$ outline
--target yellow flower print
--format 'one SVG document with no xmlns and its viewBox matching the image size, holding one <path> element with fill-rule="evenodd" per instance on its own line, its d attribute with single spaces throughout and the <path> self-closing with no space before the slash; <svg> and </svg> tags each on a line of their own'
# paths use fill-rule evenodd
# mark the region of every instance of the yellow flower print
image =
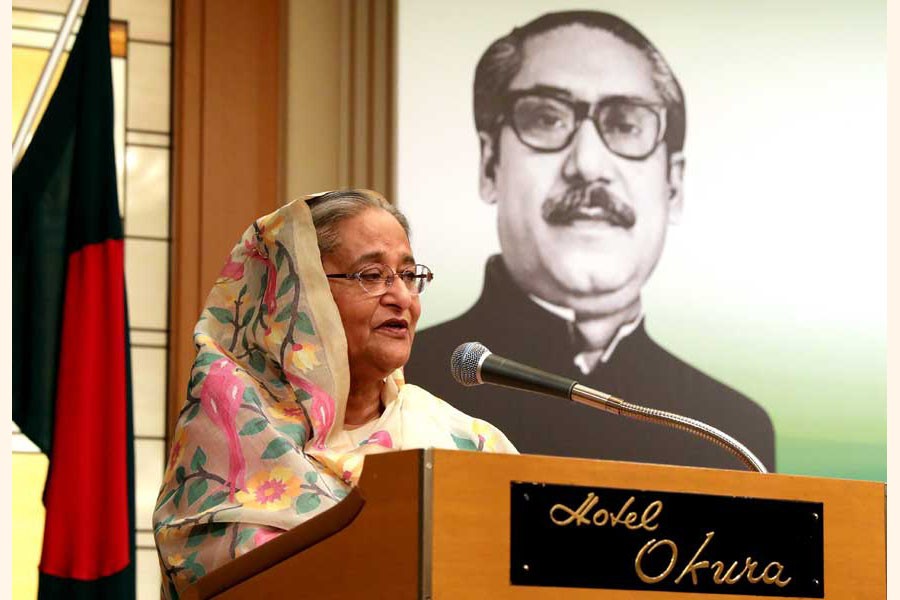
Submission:
<svg viewBox="0 0 900 600">
<path fill-rule="evenodd" d="M 198 350 L 198 354 L 205 350 L 213 351 L 223 355 L 228 355 L 228 353 L 218 341 L 209 335 L 204 333 L 194 335 L 194 344 L 196 349 Z M 193 371 L 192 375 L 196 374 Z"/>
<path fill-rule="evenodd" d="M 276 467 L 269 471 L 259 471 L 247 480 L 246 490 L 239 490 L 235 496 L 237 501 L 242 503 L 244 507 L 257 510 L 276 511 L 289 507 L 293 499 L 299 495 L 301 490 L 301 482 L 288 467 Z"/>
<path fill-rule="evenodd" d="M 263 218 L 258 221 L 262 236 L 266 244 L 274 244 L 275 237 L 283 226 L 284 222 L 284 217 L 281 215 L 280 215 L 270 220 Z"/>
<path fill-rule="evenodd" d="M 267 350 L 274 356 L 280 356 L 282 343 L 287 333 L 287 321 L 277 322 L 273 320 L 268 329 L 264 331 L 263 342 Z"/>
<path fill-rule="evenodd" d="M 320 364 L 316 354 L 318 348 L 315 344 L 309 343 L 301 344 L 297 343 L 292 345 L 290 353 L 290 358 L 291 364 L 303 372 L 307 372 Z"/>
<path fill-rule="evenodd" d="M 339 459 L 340 470 L 342 474 L 341 479 L 348 484 L 355 484 L 358 480 L 361 473 L 364 456 L 354 453 Z"/>
<path fill-rule="evenodd" d="M 177 554 L 171 555 L 168 558 L 169 565 L 172 567 L 178 567 L 185 563 L 185 558 L 181 554 L 175 553 Z"/>
<path fill-rule="evenodd" d="M 178 529 L 180 528 L 169 526 L 161 526 L 156 531 L 154 535 L 157 542 L 159 544 L 166 541 L 173 540 L 177 540 L 186 536 Z M 181 555 L 174 555 L 179 557 Z"/>
<path fill-rule="evenodd" d="M 496 450 L 497 441 L 497 437 L 492 427 L 487 422 L 477 419 L 473 421 L 472 429 L 478 439 L 478 450 L 491 452 Z"/>
</svg>

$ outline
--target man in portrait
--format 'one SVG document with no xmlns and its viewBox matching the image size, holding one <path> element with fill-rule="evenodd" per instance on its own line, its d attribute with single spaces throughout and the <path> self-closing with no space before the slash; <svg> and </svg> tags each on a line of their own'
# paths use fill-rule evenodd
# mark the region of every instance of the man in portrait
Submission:
<svg viewBox="0 0 900 600">
<path fill-rule="evenodd" d="M 496 208 L 501 254 L 487 259 L 483 292 L 475 305 L 460 317 L 419 333 L 406 377 L 468 413 L 483 418 L 503 430 L 522 452 L 529 453 L 739 469 L 737 459 L 706 441 L 683 432 L 620 417 L 580 405 L 494 386 L 462 387 L 451 378 L 447 363 L 453 350 L 464 341 L 479 341 L 497 354 L 555 373 L 637 404 L 700 419 L 743 441 L 769 468 L 774 468 L 774 431 L 767 413 L 752 400 L 692 367 L 657 344 L 647 333 L 640 293 L 661 257 L 668 226 L 682 211 L 686 116 L 683 90 L 661 53 L 632 25 L 613 15 L 589 10 L 546 14 L 498 39 L 483 54 L 474 73 L 474 113 L 480 148 L 480 196 Z M 697 343 L 715 332 L 697 330 Z"/>
</svg>

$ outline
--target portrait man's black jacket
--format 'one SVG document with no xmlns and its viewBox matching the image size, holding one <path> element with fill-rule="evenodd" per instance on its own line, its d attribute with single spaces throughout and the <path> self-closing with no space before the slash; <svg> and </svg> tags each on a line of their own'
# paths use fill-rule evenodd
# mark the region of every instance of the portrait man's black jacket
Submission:
<svg viewBox="0 0 900 600">
<path fill-rule="evenodd" d="M 649 337 L 642 322 L 631 334 L 620 340 L 609 361 L 598 365 L 589 375 L 583 375 L 572 362 L 578 350 L 573 347 L 568 323 L 533 303 L 515 284 L 498 255 L 488 260 L 483 293 L 475 305 L 461 317 L 417 333 L 410 361 L 405 370 L 407 382 L 420 386 L 465 412 L 494 424 L 524 453 L 721 468 L 743 468 L 740 462 L 725 450 L 683 432 L 618 416 L 560 399 L 489 385 L 466 388 L 452 380 L 448 360 L 458 344 L 478 340 L 498 355 L 577 380 L 583 384 L 636 404 L 677 413 L 703 421 L 738 439 L 774 471 L 774 431 L 767 413 L 752 400 L 706 375 L 666 351 Z"/>
</svg>

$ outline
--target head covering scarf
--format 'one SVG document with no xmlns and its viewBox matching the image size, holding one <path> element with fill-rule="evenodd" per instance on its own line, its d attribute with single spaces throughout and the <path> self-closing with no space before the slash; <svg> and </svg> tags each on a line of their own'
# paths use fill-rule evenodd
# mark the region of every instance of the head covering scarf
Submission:
<svg viewBox="0 0 900 600">
<path fill-rule="evenodd" d="M 337 504 L 358 480 L 364 455 L 408 448 L 435 447 L 504 452 L 516 451 L 499 429 L 464 414 L 419 388 L 405 383 L 399 370 L 385 381 L 382 392 L 383 414 L 356 432 L 344 430 L 344 415 L 350 383 L 346 341 L 341 319 L 323 270 L 307 199 L 292 202 L 252 224 L 233 249 L 210 294 L 193 334 L 197 350 L 185 404 L 180 412 L 154 516 L 154 531 L 163 573 L 163 595 L 174 599 L 186 586 L 217 567 Z"/>
</svg>

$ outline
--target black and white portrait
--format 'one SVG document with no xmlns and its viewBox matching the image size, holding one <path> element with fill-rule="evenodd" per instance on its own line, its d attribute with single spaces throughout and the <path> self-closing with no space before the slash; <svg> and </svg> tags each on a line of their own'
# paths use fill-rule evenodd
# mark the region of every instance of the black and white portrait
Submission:
<svg viewBox="0 0 900 600">
<path fill-rule="evenodd" d="M 740 463 L 722 449 L 686 434 L 549 398 L 493 386 L 461 387 L 447 368 L 451 353 L 461 343 L 478 340 L 496 354 L 567 377 L 625 400 L 703 420 L 740 440 L 771 469 L 776 468 L 776 431 L 787 443 L 789 470 L 799 472 L 801 443 L 839 456 L 844 439 L 827 439 L 841 417 L 793 422 L 793 412 L 812 403 L 813 379 L 822 376 L 822 365 L 811 365 L 816 348 L 770 368 L 783 338 L 800 347 L 805 341 L 793 331 L 759 324 L 812 315 L 839 329 L 845 316 L 813 301 L 798 308 L 805 294 L 822 298 L 814 264 L 800 278 L 790 265 L 809 253 L 826 259 L 831 249 L 797 227 L 796 213 L 818 229 L 835 226 L 824 213 L 809 213 L 807 198 L 789 204 L 804 187 L 814 190 L 816 140 L 803 135 L 818 105 L 798 103 L 789 82 L 774 90 L 782 64 L 754 81 L 739 61 L 717 65 L 736 52 L 723 43 L 726 31 L 703 30 L 701 21 L 672 21 L 672 27 L 696 26 L 722 54 L 705 53 L 699 66 L 689 63 L 683 44 L 673 64 L 665 46 L 643 33 L 642 23 L 598 10 L 538 11 L 525 18 L 518 7 L 505 27 L 487 31 L 484 23 L 426 25 L 425 30 L 465 31 L 484 40 L 475 55 L 465 39 L 457 61 L 441 58 L 458 50 L 437 45 L 431 57 L 435 79 L 407 78 L 401 62 L 399 202 L 411 219 L 416 253 L 435 266 L 435 285 L 424 300 L 424 315 L 435 309 L 449 315 L 419 330 L 406 376 L 466 412 L 491 421 L 525 453 L 740 469 Z M 451 124 L 441 126 L 439 107 L 459 103 L 469 109 L 470 143 L 464 158 L 458 158 L 442 144 L 453 135 Z M 768 145 L 774 155 L 788 152 L 797 158 L 792 166 L 759 161 L 758 147 Z M 434 102 L 403 107 L 404 88 L 427 88 Z M 401 42 L 433 39 L 403 22 L 401 3 Z M 747 103 L 738 105 L 725 97 L 734 81 L 741 81 Z M 433 177 L 465 162 L 471 179 Z M 744 176 L 727 180 L 712 165 L 717 158 Z M 734 122 L 754 131 L 754 146 L 734 136 Z M 715 96 L 716 81 L 697 80 L 704 73 L 729 72 L 720 82 L 722 98 Z M 701 94 L 690 104 L 692 89 L 679 75 L 684 65 Z M 432 130 L 403 128 L 428 112 Z M 677 259 L 688 267 L 665 267 L 674 234 Z M 428 179 L 421 170 L 425 150 L 436 166 Z M 835 182 L 821 202 L 841 204 Z M 734 138 L 713 148 L 709 138 L 730 133 Z M 884 396 L 864 399 L 877 408 Z M 489 249 L 478 261 L 473 247 Z M 686 209 L 693 219 L 683 235 Z M 427 257 L 417 236 L 427 236 Z M 745 277 L 762 283 L 753 287 L 740 280 Z M 802 76 L 814 80 L 814 68 Z M 780 239 L 782 226 L 791 238 Z M 701 149 L 695 162 L 692 147 Z"/>
<path fill-rule="evenodd" d="M 474 114 L 480 145 L 480 193 L 482 201 L 496 206 L 500 253 L 487 260 L 483 293 L 475 305 L 462 316 L 419 334 L 407 376 L 462 409 L 496 424 L 526 453 L 725 467 L 739 464 L 718 448 L 675 431 L 657 431 L 653 425 L 623 420 L 587 407 L 522 398 L 523 393 L 494 387 L 461 390 L 448 373 L 445 359 L 462 340 L 477 339 L 493 351 L 574 379 L 629 401 L 700 418 L 742 440 L 771 468 L 775 459 L 772 424 L 760 406 L 673 356 L 647 335 L 640 293 L 663 252 L 668 224 L 680 214 L 684 165 L 685 109 L 682 88 L 660 52 L 637 29 L 612 14 L 586 11 L 545 14 L 492 43 L 478 62 L 474 79 Z M 634 440 L 653 436 L 652 444 L 636 444 Z"/>
</svg>

